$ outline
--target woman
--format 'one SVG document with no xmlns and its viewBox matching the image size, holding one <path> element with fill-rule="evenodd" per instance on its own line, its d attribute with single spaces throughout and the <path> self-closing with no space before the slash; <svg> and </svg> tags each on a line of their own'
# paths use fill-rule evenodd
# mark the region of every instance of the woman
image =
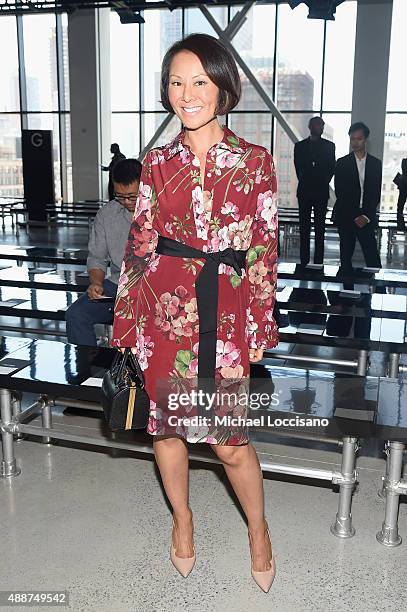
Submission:
<svg viewBox="0 0 407 612">
<path fill-rule="evenodd" d="M 177 428 L 177 435 L 165 436 L 159 426 L 162 410 L 158 406 L 157 379 L 186 381 L 197 375 L 200 380 L 215 374 L 218 379 L 239 379 L 249 375 L 249 364 L 262 360 L 264 350 L 278 344 L 278 331 L 272 315 L 275 300 L 277 253 L 277 226 L 276 181 L 273 161 L 268 151 L 260 146 L 247 143 L 219 124 L 216 115 L 224 115 L 237 105 L 242 89 L 234 58 L 219 40 L 205 34 L 194 34 L 174 44 L 167 52 L 162 63 L 161 94 L 163 107 L 178 116 L 184 126 L 180 134 L 168 145 L 151 150 L 144 160 L 138 199 L 126 249 L 116 302 L 112 345 L 119 347 L 133 347 L 143 369 L 150 401 L 150 416 L 147 431 L 154 436 L 154 452 L 166 493 L 173 509 L 171 560 L 181 574 L 187 576 L 195 562 L 192 515 L 188 500 L 188 441 L 197 441 L 188 429 Z M 257 455 L 244 428 L 217 437 L 215 430 L 208 431 L 198 441 L 209 443 L 221 461 L 246 515 L 254 581 L 267 593 L 276 574 L 268 527 L 264 514 L 263 479 Z"/>
</svg>

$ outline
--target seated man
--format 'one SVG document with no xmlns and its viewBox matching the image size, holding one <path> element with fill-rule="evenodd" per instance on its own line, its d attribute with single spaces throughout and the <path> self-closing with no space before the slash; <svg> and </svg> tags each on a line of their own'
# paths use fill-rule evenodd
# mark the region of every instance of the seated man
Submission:
<svg viewBox="0 0 407 612">
<path fill-rule="evenodd" d="M 113 170 L 114 199 L 107 203 L 98 211 L 93 224 L 89 241 L 87 265 L 90 283 L 86 293 L 70 306 L 66 313 L 66 325 L 68 342 L 73 344 L 91 346 L 97 346 L 94 325 L 98 323 L 104 324 L 113 322 L 113 308 L 123 257 L 137 198 L 142 165 L 137 159 L 123 159 L 116 164 Z M 105 278 L 109 261 L 111 274 L 109 278 Z M 110 301 L 104 300 L 103 296 L 112 297 Z"/>
</svg>

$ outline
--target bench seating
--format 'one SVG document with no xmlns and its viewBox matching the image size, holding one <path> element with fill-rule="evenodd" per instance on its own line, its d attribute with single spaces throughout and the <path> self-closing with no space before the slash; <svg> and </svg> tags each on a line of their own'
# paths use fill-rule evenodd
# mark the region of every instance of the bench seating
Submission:
<svg viewBox="0 0 407 612">
<path fill-rule="evenodd" d="M 265 364 L 254 364 L 251 379 L 262 386 L 265 380 L 279 402 L 260 411 L 272 419 L 279 418 L 293 419 L 314 417 L 324 419 L 323 424 L 317 428 L 319 442 L 334 436 L 342 439 L 342 464 L 336 469 L 311 468 L 307 461 L 305 465 L 277 463 L 263 452 L 260 456 L 262 470 L 329 481 L 339 487 L 339 501 L 338 512 L 330 531 L 340 537 L 349 537 L 355 534 L 351 514 L 352 492 L 358 479 L 355 464 L 359 438 L 379 437 L 384 440 L 391 436 L 394 451 L 398 452 L 398 461 L 407 437 L 407 403 L 399 401 L 394 404 L 392 400 L 403 397 L 407 381 L 339 374 L 272 366 Z M 76 401 L 78 406 L 100 409 L 101 380 L 115 353 L 115 349 L 89 348 L 34 339 L 19 346 L 4 338 L 3 345 L 10 349 L 0 362 L 1 426 L 3 446 L 2 476 L 14 477 L 21 473 L 14 454 L 13 435 L 29 434 L 37 436 L 49 442 L 53 439 L 71 440 L 91 445 L 131 449 L 137 452 L 152 453 L 152 444 L 144 439 L 141 445 L 126 438 L 123 442 L 109 439 L 108 434 L 89 435 L 89 429 L 83 434 L 78 426 L 52 425 L 51 403 L 67 405 Z M 252 429 L 253 443 L 278 436 L 280 430 L 261 425 Z M 397 527 L 397 514 L 387 512 L 386 527 L 381 544 L 396 545 L 388 536 L 389 527 L 393 536 Z M 40 399 L 23 411 L 19 402 L 20 393 L 40 393 Z M 284 435 L 307 433 L 304 428 L 289 423 Z M 215 461 L 202 456 L 194 447 L 191 458 L 207 461 Z M 386 501 L 398 499 L 401 491 L 391 489 L 392 495 L 386 495 Z M 41 424 L 25 423 L 37 413 L 41 414 Z M 407 484 L 402 482 L 400 473 L 399 484 L 401 488 Z M 392 463 L 392 476 L 395 469 Z"/>
</svg>

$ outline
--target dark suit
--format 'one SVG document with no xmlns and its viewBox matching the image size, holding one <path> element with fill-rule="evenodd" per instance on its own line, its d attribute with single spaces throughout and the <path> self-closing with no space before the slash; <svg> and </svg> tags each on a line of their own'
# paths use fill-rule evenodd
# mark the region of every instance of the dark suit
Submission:
<svg viewBox="0 0 407 612">
<path fill-rule="evenodd" d="M 120 152 L 114 154 L 110 163 L 109 166 L 103 167 L 102 166 L 102 170 L 107 171 L 109 171 L 108 194 L 109 200 L 110 201 L 114 199 L 114 188 L 112 176 L 112 172 L 114 167 L 117 162 L 121 160 L 126 158 L 126 156 Z"/>
<path fill-rule="evenodd" d="M 295 144 L 294 151 L 294 162 L 298 181 L 297 195 L 299 206 L 300 238 L 300 259 L 303 266 L 310 262 L 310 253 L 311 212 L 314 211 L 315 244 L 314 263 L 323 263 L 324 253 L 325 222 L 329 195 L 329 183 L 334 173 L 335 167 L 335 146 L 332 142 L 322 138 L 312 141 L 308 138 Z"/>
<path fill-rule="evenodd" d="M 361 190 L 357 162 L 353 152 L 337 160 L 335 172 L 335 190 L 337 199 L 333 211 L 332 220 L 337 225 L 340 239 L 340 248 L 341 266 L 349 270 L 352 266 L 352 259 L 357 239 L 358 239 L 364 255 L 366 266 L 373 267 L 381 267 L 381 263 L 374 230 L 377 226 L 377 209 L 380 203 L 381 195 L 382 167 L 381 161 L 367 153 L 366 162 L 362 205 L 360 205 Z M 353 220 L 360 215 L 366 215 L 371 221 L 360 229 Z"/>
</svg>

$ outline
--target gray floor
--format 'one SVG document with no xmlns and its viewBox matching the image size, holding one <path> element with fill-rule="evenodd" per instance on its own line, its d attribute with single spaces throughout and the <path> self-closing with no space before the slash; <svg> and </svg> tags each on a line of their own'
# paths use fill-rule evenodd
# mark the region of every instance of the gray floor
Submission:
<svg viewBox="0 0 407 612">
<path fill-rule="evenodd" d="M 250 577 L 250 558 L 246 526 L 220 466 L 191 462 L 190 494 L 195 523 L 197 563 L 189 577 L 183 580 L 169 561 L 171 514 L 165 500 L 152 456 L 108 450 L 66 442 L 47 445 L 31 437 L 15 444 L 17 460 L 22 472 L 18 477 L 0 481 L 1 525 L 0 590 L 68 590 L 71 609 L 75 611 L 147 612 L 184 610 L 190 612 L 246 611 L 248 607 L 259 612 L 275 610 L 279 612 L 352 610 L 395 611 L 406 609 L 407 509 L 405 502 L 400 507 L 399 526 L 404 542 L 399 548 L 388 549 L 379 545 L 374 537 L 384 517 L 384 502 L 376 495 L 385 469 L 380 444 L 365 445 L 358 454 L 359 488 L 353 502 L 354 539 L 341 540 L 331 536 L 329 528 L 337 510 L 338 495 L 327 484 L 265 476 L 266 513 L 270 524 L 277 569 L 276 579 L 270 592 L 264 595 Z M 341 455 L 332 447 L 296 443 L 270 444 L 258 448 L 274 460 L 288 462 L 301 458 L 312 466 L 327 467 L 338 464 Z M 77 247 L 87 244 L 85 230 L 62 229 L 49 235 L 42 231 L 32 232 L 29 240 L 22 233 L 19 244 L 56 244 Z M 55 408 L 54 423 L 62 422 L 89 434 L 100 431 L 100 417 L 96 414 Z M 337 261 L 337 246 L 328 242 L 327 261 Z M 402 248 L 393 261 L 395 267 L 405 266 Z M 382 364 L 378 355 L 373 357 L 373 368 L 380 372 Z M 16 243 L 11 235 L 0 235 L 0 241 Z M 33 609 L 53 610 L 62 609 L 52 606 Z M 25 610 L 20 605 L 4 609 Z"/>
</svg>

